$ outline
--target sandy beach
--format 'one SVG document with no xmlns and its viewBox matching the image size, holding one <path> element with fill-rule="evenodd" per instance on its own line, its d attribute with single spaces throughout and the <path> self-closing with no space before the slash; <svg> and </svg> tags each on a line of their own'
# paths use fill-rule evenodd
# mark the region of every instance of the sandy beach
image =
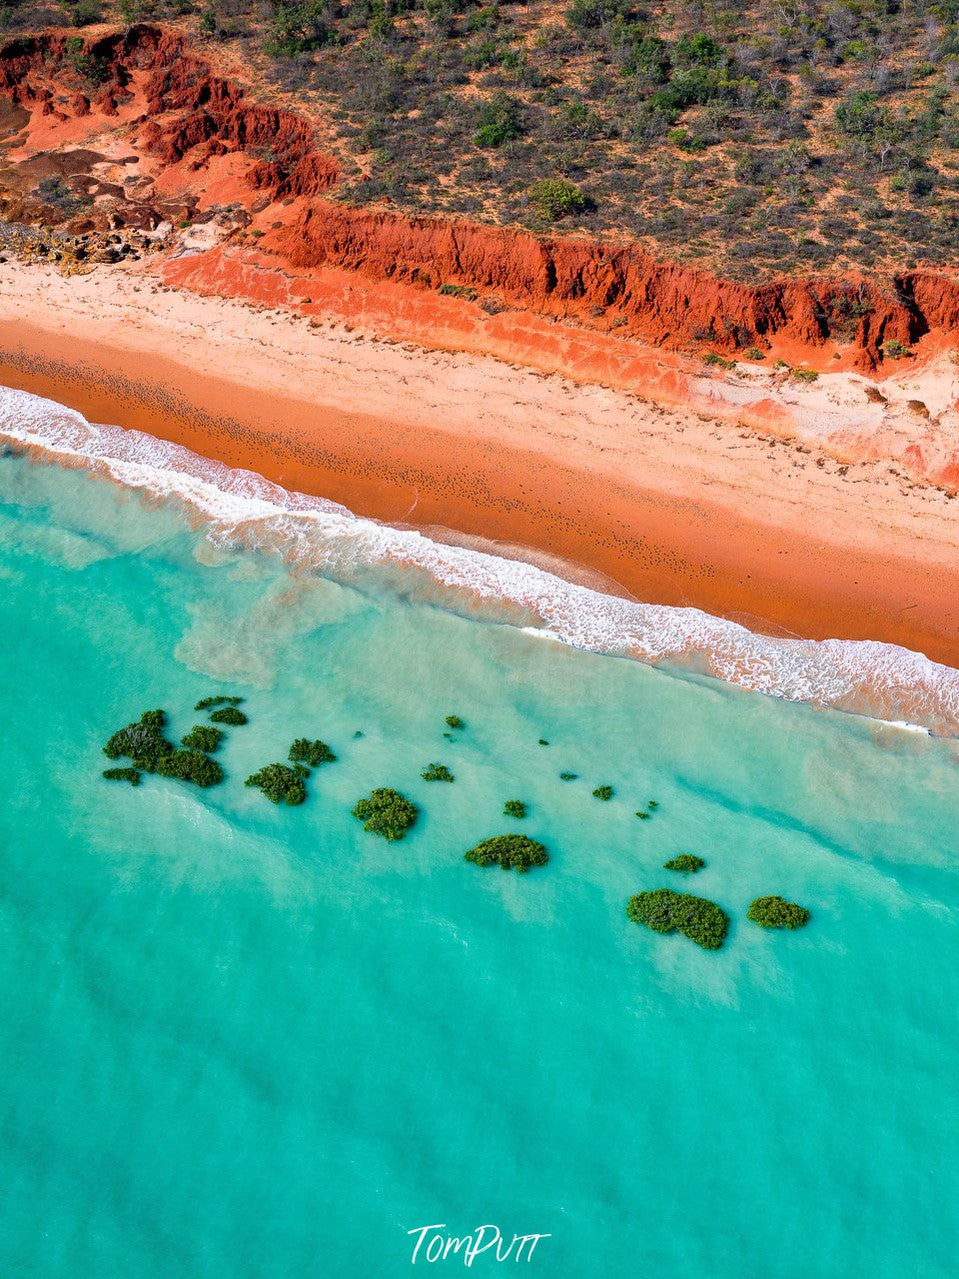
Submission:
<svg viewBox="0 0 959 1279">
<path fill-rule="evenodd" d="M 79 410 L 90 419 L 142 429 L 293 488 L 338 500 L 362 515 L 432 529 L 436 526 L 574 564 L 599 585 L 648 601 L 696 606 L 776 634 L 884 640 L 959 666 L 959 524 L 952 495 L 913 480 L 883 459 L 851 463 L 816 447 L 817 416 L 807 437 L 782 440 L 692 411 L 683 414 L 628 393 L 510 366 L 487 356 L 434 351 L 327 322 L 167 288 L 139 270 L 114 269 L 65 280 L 49 266 L 0 265 L 0 383 L 48 396 Z"/>
</svg>

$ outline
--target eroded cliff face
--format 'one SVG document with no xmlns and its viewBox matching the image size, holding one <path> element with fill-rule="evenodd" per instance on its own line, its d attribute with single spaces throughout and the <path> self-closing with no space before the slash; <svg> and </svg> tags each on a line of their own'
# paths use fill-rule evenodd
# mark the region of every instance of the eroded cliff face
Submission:
<svg viewBox="0 0 959 1279">
<path fill-rule="evenodd" d="M 754 346 L 789 344 L 791 356 L 815 367 L 836 356 L 861 369 L 876 369 L 883 361 L 883 345 L 893 340 L 908 346 L 927 333 L 959 333 L 959 282 L 920 271 L 889 279 L 781 280 L 751 286 L 717 279 L 704 271 L 659 261 L 638 247 L 591 243 L 581 238 L 540 237 L 519 229 L 415 217 L 348 206 L 328 197 L 337 180 L 337 162 L 318 147 L 310 123 L 296 113 L 257 104 L 244 87 L 214 72 L 207 61 L 189 52 L 180 33 L 142 25 L 78 44 L 78 37 L 61 32 L 9 41 L 0 51 L 0 89 L 18 105 L 65 124 L 93 114 L 115 120 L 132 144 L 148 153 L 157 164 L 202 176 L 219 156 L 241 156 L 245 166 L 236 180 L 261 196 L 254 209 L 259 248 L 300 269 L 331 266 L 425 288 L 481 292 L 515 308 L 671 348 L 707 347 L 730 354 Z"/>
</svg>

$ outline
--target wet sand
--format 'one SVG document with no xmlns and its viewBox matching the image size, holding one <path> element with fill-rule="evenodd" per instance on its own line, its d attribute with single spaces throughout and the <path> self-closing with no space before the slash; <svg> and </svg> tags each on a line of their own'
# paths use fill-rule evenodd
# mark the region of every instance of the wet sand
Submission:
<svg viewBox="0 0 959 1279">
<path fill-rule="evenodd" d="M 695 414 L 681 414 L 617 391 L 510 367 L 488 357 L 423 350 L 231 301 L 164 290 L 135 272 L 103 271 L 67 281 L 48 268 L 7 264 L 0 269 L 0 383 L 47 395 L 98 421 L 136 427 L 298 490 L 334 499 L 363 515 L 425 527 L 438 526 L 571 562 L 645 601 L 691 605 L 779 634 L 892 641 L 959 667 L 959 503 L 938 490 L 891 476 L 883 461 L 842 467 L 836 459 Z"/>
</svg>

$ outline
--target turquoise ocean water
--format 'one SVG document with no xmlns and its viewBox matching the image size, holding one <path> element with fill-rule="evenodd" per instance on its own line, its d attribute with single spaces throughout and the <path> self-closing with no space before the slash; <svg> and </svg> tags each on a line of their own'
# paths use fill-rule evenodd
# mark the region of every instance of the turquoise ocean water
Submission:
<svg viewBox="0 0 959 1279">
<path fill-rule="evenodd" d="M 523 1269 L 560 1278 L 937 1278 L 955 1275 L 959 1252 L 957 882 L 959 859 L 959 753 L 954 742 L 554 643 L 528 631 L 409 600 L 371 571 L 352 587 L 230 537 L 211 540 L 182 506 L 147 500 L 100 477 L 7 454 L 0 459 L 0 580 L 3 644 L 0 842 L 0 1274 L 38 1279 L 365 1279 L 408 1274 L 416 1228 L 436 1223 L 458 1237 L 487 1222 L 506 1234 L 548 1234 Z M 166 707 L 175 737 L 192 727 L 199 696 L 242 694 L 251 723 L 231 731 L 220 755 L 229 781 L 209 792 L 147 776 L 137 790 L 100 779 L 106 736 L 148 707 Z M 660 863 L 687 850 L 709 861 L 689 886 L 731 913 L 731 937 L 719 954 L 630 925 L 623 908 L 634 891 L 676 884 Z M 313 775 L 304 807 L 278 810 L 241 781 L 301 735 L 323 737 L 340 758 Z M 549 845 L 551 865 L 524 877 L 467 865 L 462 853 L 482 837 L 520 829 Z M 364 833 L 349 809 L 377 785 L 396 786 L 424 809 L 415 831 L 394 845 Z M 750 898 L 774 891 L 811 908 L 805 932 L 768 935 L 744 920 Z M 433 760 L 453 769 L 455 784 L 423 783 L 418 773 Z M 530 803 L 523 824 L 500 815 L 510 797 Z M 483 1253 L 472 1272 L 518 1269 Z M 451 712 L 467 722 L 451 743 L 442 735 Z M 459 1271 L 456 1255 L 418 1268 Z M 648 822 L 633 816 L 651 798 L 660 805 Z M 604 782 L 617 792 L 608 804 L 590 796 Z"/>
</svg>

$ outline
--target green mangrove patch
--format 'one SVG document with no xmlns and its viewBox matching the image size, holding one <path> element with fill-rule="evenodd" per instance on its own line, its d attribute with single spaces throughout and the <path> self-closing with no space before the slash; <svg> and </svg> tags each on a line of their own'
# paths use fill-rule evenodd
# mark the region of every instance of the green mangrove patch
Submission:
<svg viewBox="0 0 959 1279">
<path fill-rule="evenodd" d="M 198 701 L 193 708 L 197 711 L 203 711 L 216 707 L 226 705 L 237 706 L 243 702 L 244 698 L 236 696 L 217 695 L 219 696 L 209 696 Z"/>
<path fill-rule="evenodd" d="M 615 793 L 613 786 L 607 784 L 600 786 L 593 790 L 592 796 L 604 802 L 612 799 Z"/>
<path fill-rule="evenodd" d="M 524 835 L 508 834 L 486 839 L 465 853 L 465 860 L 483 867 L 498 865 L 505 870 L 514 869 L 524 874 L 534 867 L 546 865 L 549 860 L 548 852 L 542 844 Z"/>
<path fill-rule="evenodd" d="M 449 728 L 456 730 L 462 730 L 465 726 L 464 721 L 459 716 L 454 714 L 446 717 L 445 722 Z"/>
<path fill-rule="evenodd" d="M 690 854 L 681 854 L 667 861 L 662 865 L 665 869 L 688 875 L 696 873 L 705 868 L 706 862 L 703 858 Z"/>
<path fill-rule="evenodd" d="M 303 775 L 307 770 L 299 771 L 284 764 L 277 762 L 263 767 L 246 779 L 245 786 L 258 787 L 268 799 L 275 804 L 283 803 L 290 806 L 301 805 L 305 800 L 307 795 Z"/>
<path fill-rule="evenodd" d="M 213 712 L 210 716 L 211 723 L 224 724 L 235 726 L 240 726 L 248 723 L 248 718 L 245 713 L 239 710 L 234 706 L 227 706 Z"/>
<path fill-rule="evenodd" d="M 327 763 L 336 761 L 337 757 L 326 743 L 318 739 L 314 740 L 299 738 L 292 743 L 287 758 L 294 763 L 300 762 L 315 768 Z"/>
<path fill-rule="evenodd" d="M 118 767 L 108 769 L 103 771 L 102 776 L 109 780 L 126 781 L 135 786 L 139 784 L 141 778 L 141 774 L 136 768 L 130 767 Z"/>
<path fill-rule="evenodd" d="M 806 926 L 811 918 L 811 911 L 776 895 L 770 895 L 754 899 L 747 912 L 747 919 L 764 928 L 784 928 L 792 930 Z"/>
<path fill-rule="evenodd" d="M 728 916 L 717 904 L 709 900 L 667 889 L 640 892 L 630 898 L 626 908 L 629 919 L 662 934 L 669 934 L 678 931 L 705 949 L 720 949 L 726 936 L 729 922 Z"/>
<path fill-rule="evenodd" d="M 135 769 L 189 782 L 204 788 L 217 784 L 223 780 L 225 775 L 220 765 L 199 750 L 191 749 L 178 749 L 165 737 L 166 716 L 164 710 L 144 711 L 139 719 L 114 733 L 103 748 L 105 754 L 111 760 L 125 757 L 131 759 Z"/>
<path fill-rule="evenodd" d="M 527 814 L 527 806 L 525 802 L 517 800 L 508 800 L 504 805 L 504 815 L 519 819 L 525 818 Z"/>
<path fill-rule="evenodd" d="M 369 797 L 360 799 L 353 808 L 353 816 L 364 823 L 364 829 L 392 841 L 402 839 L 415 822 L 419 811 L 416 805 L 394 789 L 388 788 L 378 788 L 371 791 Z"/>
<path fill-rule="evenodd" d="M 452 772 L 444 765 L 439 763 L 433 762 L 420 774 L 421 778 L 426 781 L 436 781 L 453 782 L 455 778 Z"/>
<path fill-rule="evenodd" d="M 181 740 L 181 744 L 187 748 L 213 754 L 219 747 L 225 734 L 219 729 L 210 725 L 195 725 Z"/>
</svg>

